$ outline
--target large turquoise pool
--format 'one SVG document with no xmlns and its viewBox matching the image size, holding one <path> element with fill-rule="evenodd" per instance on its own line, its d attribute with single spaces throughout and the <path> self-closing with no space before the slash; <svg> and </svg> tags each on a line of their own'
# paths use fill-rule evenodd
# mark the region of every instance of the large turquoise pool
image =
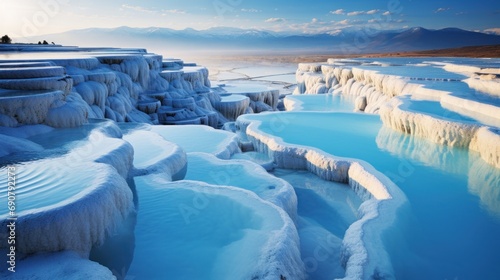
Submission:
<svg viewBox="0 0 500 280">
<path fill-rule="evenodd" d="M 261 122 L 259 129 L 263 132 L 282 139 L 285 143 L 314 147 L 336 156 L 361 159 L 369 163 L 388 177 L 404 191 L 411 205 L 410 215 L 398 219 L 396 226 L 401 230 L 403 238 L 386 236 L 385 245 L 391 256 L 397 279 L 498 279 L 500 272 L 498 261 L 500 257 L 500 179 L 500 171 L 482 161 L 476 153 L 461 149 L 444 147 L 416 137 L 405 135 L 382 126 L 379 116 L 353 113 L 282 112 L 269 114 L 248 116 L 249 120 Z"/>
</svg>

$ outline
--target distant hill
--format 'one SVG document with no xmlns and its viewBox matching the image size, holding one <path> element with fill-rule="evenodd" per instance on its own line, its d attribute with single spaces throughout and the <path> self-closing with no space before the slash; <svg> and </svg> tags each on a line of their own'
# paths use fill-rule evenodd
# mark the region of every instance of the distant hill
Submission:
<svg viewBox="0 0 500 280">
<path fill-rule="evenodd" d="M 499 44 L 500 40 L 500 36 L 496 35 L 477 32 L 473 32 L 455 28 L 449 28 L 438 30 L 430 30 L 418 27 L 399 32 L 387 32 L 381 33 L 374 37 L 369 44 L 369 48 L 377 52 L 412 51 L 417 51 L 438 49 L 455 48 L 469 46 L 494 45 Z"/>
<path fill-rule="evenodd" d="M 464 57 L 487 58 L 500 58 L 500 45 L 487 45 L 485 46 L 472 46 L 456 48 L 439 49 L 435 50 L 419 51 L 408 52 L 386 53 L 371 54 L 363 55 L 363 57 Z"/>
<path fill-rule="evenodd" d="M 300 53 L 308 54 L 323 53 L 336 53 L 346 55 L 371 53 L 422 51 L 429 50 L 484 45 L 500 45 L 500 35 L 468 31 L 455 28 L 448 28 L 437 30 L 432 30 L 418 27 L 401 30 L 383 31 L 373 34 L 367 34 L 362 31 L 346 30 L 332 34 L 299 34 L 283 33 L 253 29 L 244 29 L 220 27 L 203 30 L 196 30 L 192 29 L 178 30 L 157 27 L 145 28 L 117 27 L 119 28 L 94 28 L 70 31 L 63 33 L 27 38 L 33 42 L 46 40 L 65 45 L 123 47 L 146 48 L 151 51 L 163 54 L 173 52 L 195 52 L 199 54 L 220 52 L 236 54 L 251 53 L 287 54 Z"/>
</svg>

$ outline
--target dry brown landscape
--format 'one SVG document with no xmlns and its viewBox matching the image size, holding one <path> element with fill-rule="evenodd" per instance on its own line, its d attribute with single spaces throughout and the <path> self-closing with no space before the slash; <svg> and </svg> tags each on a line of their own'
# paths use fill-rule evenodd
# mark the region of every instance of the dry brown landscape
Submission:
<svg viewBox="0 0 500 280">
<path fill-rule="evenodd" d="M 371 54 L 363 55 L 363 57 L 465 57 L 488 58 L 496 58 L 500 57 L 500 45 L 492 45 L 490 46 L 474 46 L 458 48 L 448 49 L 431 50 L 427 51 L 411 52 L 391 53 L 385 54 Z"/>
<path fill-rule="evenodd" d="M 226 60 L 251 62 L 286 63 L 319 62 L 327 61 L 330 58 L 355 58 L 364 57 L 368 58 L 379 57 L 464 57 L 487 58 L 500 58 L 500 45 L 491 45 L 489 46 L 475 46 L 447 49 L 443 49 L 423 51 L 408 52 L 386 53 L 350 54 L 349 55 L 334 53 L 328 54 L 306 55 L 259 55 L 237 56 L 217 56 L 210 58 L 214 60 Z"/>
</svg>

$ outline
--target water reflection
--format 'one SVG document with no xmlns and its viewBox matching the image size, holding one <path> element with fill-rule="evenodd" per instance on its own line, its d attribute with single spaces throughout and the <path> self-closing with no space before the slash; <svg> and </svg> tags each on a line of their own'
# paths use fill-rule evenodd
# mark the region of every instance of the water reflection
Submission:
<svg viewBox="0 0 500 280">
<path fill-rule="evenodd" d="M 461 149 L 435 144 L 425 139 L 405 134 L 387 127 L 383 127 L 379 132 L 376 139 L 377 146 L 381 149 L 390 152 L 393 156 L 402 157 L 435 169 L 449 173 L 468 176 L 468 188 L 469 192 L 479 197 L 483 208 L 500 220 L 500 170 L 487 163 L 479 157 L 478 153 Z"/>
<path fill-rule="evenodd" d="M 471 193 L 478 196 L 481 201 L 481 206 L 496 217 L 500 222 L 500 170 L 495 168 L 481 159 L 478 155 L 474 154 L 470 159 L 470 168 L 468 174 L 468 188 Z"/>
<path fill-rule="evenodd" d="M 437 144 L 425 139 L 400 132 L 384 126 L 380 130 L 376 138 L 376 142 L 379 149 L 390 152 L 393 156 L 405 158 L 439 170 L 455 174 L 466 174 L 468 169 L 468 152 L 465 150 Z"/>
</svg>

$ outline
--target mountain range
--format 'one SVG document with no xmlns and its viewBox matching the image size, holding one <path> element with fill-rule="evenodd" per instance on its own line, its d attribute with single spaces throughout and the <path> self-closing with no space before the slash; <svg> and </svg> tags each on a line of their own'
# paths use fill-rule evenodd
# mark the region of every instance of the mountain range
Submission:
<svg viewBox="0 0 500 280">
<path fill-rule="evenodd" d="M 360 30 L 343 30 L 333 33 L 309 34 L 295 34 L 287 32 L 277 32 L 253 29 L 244 29 L 225 27 L 217 27 L 204 30 L 187 29 L 181 30 L 155 27 L 145 28 L 117 27 L 119 28 L 93 28 L 69 31 L 61 33 L 28 38 L 32 43 L 41 40 L 67 45 L 121 47 L 145 48 L 156 53 L 164 53 L 168 51 L 179 52 L 179 51 L 205 53 L 221 52 L 226 53 L 302 53 L 306 54 L 323 53 L 354 54 L 416 51 L 484 45 L 500 45 L 500 35 L 469 31 L 456 28 L 449 28 L 434 30 L 417 27 L 400 30 L 394 30 L 371 32 Z"/>
</svg>

